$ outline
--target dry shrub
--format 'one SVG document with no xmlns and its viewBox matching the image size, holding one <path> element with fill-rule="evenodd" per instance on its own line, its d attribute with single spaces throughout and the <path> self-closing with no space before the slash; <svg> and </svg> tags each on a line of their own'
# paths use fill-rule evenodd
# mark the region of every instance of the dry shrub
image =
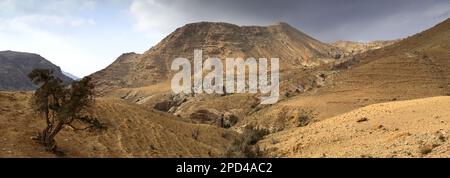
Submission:
<svg viewBox="0 0 450 178">
<path fill-rule="evenodd" d="M 240 137 L 238 137 L 228 149 L 225 156 L 231 158 L 253 158 L 260 157 L 261 155 L 261 151 L 258 145 L 256 145 L 257 142 L 264 138 L 264 136 L 268 135 L 269 131 L 265 129 L 259 129 L 252 126 L 247 126 L 244 130 Z"/>
</svg>

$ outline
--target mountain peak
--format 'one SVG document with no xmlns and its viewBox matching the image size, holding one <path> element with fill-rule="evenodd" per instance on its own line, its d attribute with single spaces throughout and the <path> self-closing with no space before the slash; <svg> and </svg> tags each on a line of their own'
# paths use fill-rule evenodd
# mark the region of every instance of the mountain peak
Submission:
<svg viewBox="0 0 450 178">
<path fill-rule="evenodd" d="M 22 52 L 9 50 L 4 50 L 6 51 L 0 51 L 1 54 L 3 55 L 7 55 L 12 57 L 17 56 L 35 56 L 42 57 L 38 54 L 26 52 Z"/>
<path fill-rule="evenodd" d="M 182 27 L 181 28 L 191 27 L 195 27 L 210 26 L 231 26 L 238 27 L 237 25 L 229 23 L 223 22 L 218 22 L 206 21 L 203 21 L 199 22 L 189 23 L 185 25 Z"/>
<path fill-rule="evenodd" d="M 272 26 L 288 27 L 294 28 L 292 26 L 286 22 L 281 21 L 276 23 Z"/>
<path fill-rule="evenodd" d="M 233 24 L 221 22 L 198 22 L 185 25 L 177 29 L 152 48 L 141 55 L 127 55 L 119 57 L 113 64 L 93 75 L 94 80 L 102 86 L 99 88 L 111 89 L 123 87 L 139 87 L 153 84 L 167 79 L 173 74 L 170 68 L 172 60 L 176 58 L 181 57 L 193 60 L 193 53 L 195 49 L 202 49 L 204 58 L 215 57 L 222 59 L 231 58 L 245 58 L 249 57 L 260 58 L 264 57 L 269 58 L 280 58 L 280 68 L 283 70 L 289 70 L 315 66 L 335 60 L 337 55 L 340 51 L 336 48 L 321 42 L 299 31 L 285 22 L 280 22 L 276 25 L 266 26 L 240 26 Z"/>
</svg>

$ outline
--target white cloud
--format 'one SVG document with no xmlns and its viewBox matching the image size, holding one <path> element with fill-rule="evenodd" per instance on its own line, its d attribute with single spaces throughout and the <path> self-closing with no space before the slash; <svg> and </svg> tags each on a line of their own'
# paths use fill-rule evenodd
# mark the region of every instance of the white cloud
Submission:
<svg viewBox="0 0 450 178">
<path fill-rule="evenodd" d="M 75 19 L 71 21 L 70 22 L 70 26 L 74 27 L 78 27 L 88 25 L 94 25 L 96 24 L 95 20 L 91 19 L 86 19 L 78 18 L 80 19 Z"/>
<path fill-rule="evenodd" d="M 0 50 L 11 50 L 36 53 L 41 55 L 64 69 L 82 76 L 90 73 L 95 70 L 95 64 L 97 56 L 93 54 L 86 53 L 86 51 L 75 44 L 75 40 L 73 38 L 66 36 L 49 33 L 38 29 L 33 29 L 28 28 L 24 29 L 19 29 L 22 31 L 17 31 L 14 33 L 9 33 L 0 31 L 0 38 L 2 41 L 0 44 Z M 74 66 L 75 68 L 80 71 L 74 71 Z M 85 65 L 90 64 L 92 65 Z"/>
<path fill-rule="evenodd" d="M 157 30 L 164 31 L 169 30 L 173 27 L 166 22 L 172 22 L 169 24 L 173 24 L 173 22 L 182 21 L 183 16 L 182 18 L 181 14 L 176 11 L 176 9 L 170 8 L 163 4 L 159 1 L 151 0 L 134 0 L 130 7 L 130 11 L 136 21 L 136 26 L 137 30 L 141 31 L 150 30 Z"/>
<path fill-rule="evenodd" d="M 450 1 L 446 2 L 444 2 L 436 4 L 426 9 L 425 14 L 428 17 L 436 18 L 437 17 L 446 17 L 450 16 Z"/>
<path fill-rule="evenodd" d="M 212 4 L 205 2 L 182 0 L 132 0 L 129 11 L 134 20 L 134 29 L 139 32 L 144 32 L 156 43 L 171 32 L 178 28 L 183 26 L 188 23 L 193 23 L 202 21 L 225 22 L 241 25 L 267 25 L 276 22 L 268 20 L 261 17 L 252 15 L 251 12 L 243 11 L 238 11 L 229 6 L 223 7 L 216 2 Z"/>
<path fill-rule="evenodd" d="M 15 5 L 13 0 L 0 0 L 0 7 L 3 7 L 1 8 L 0 8 L 0 12 L 9 12 L 14 10 L 15 9 Z"/>
<path fill-rule="evenodd" d="M 53 15 L 35 14 L 29 14 L 31 15 L 26 15 L 10 18 L 4 18 L 0 17 L 0 30 L 13 31 L 15 30 L 23 32 L 37 28 L 42 29 L 51 26 L 68 27 L 66 26 L 74 27 L 78 27 L 92 25 L 96 24 L 95 20 L 75 17 L 70 17 Z"/>
<path fill-rule="evenodd" d="M 36 53 L 43 56 L 57 65 L 61 66 L 63 69 L 80 76 L 87 75 L 97 70 L 96 65 L 105 65 L 96 60 L 100 57 L 96 54 L 88 52 L 83 45 L 79 45 L 77 39 L 71 33 L 71 29 L 92 26 L 96 24 L 95 19 L 77 16 L 75 12 L 80 10 L 85 11 L 89 11 L 95 9 L 96 2 L 91 0 L 81 1 L 67 0 L 53 1 L 16 0 L 18 1 L 8 0 L 0 0 L 0 38 L 0 50 L 11 50 Z"/>
<path fill-rule="evenodd" d="M 177 12 L 176 8 L 172 8 L 167 6 L 159 1 L 153 0 L 133 0 L 130 6 L 130 13 L 134 20 L 134 29 L 139 32 L 144 32 L 151 41 L 151 43 L 155 44 L 165 36 L 172 31 L 181 26 L 183 22 L 187 21 L 186 17 L 181 14 L 182 13 Z"/>
<path fill-rule="evenodd" d="M 34 13 L 39 13 L 60 14 L 69 14 L 75 11 L 90 11 L 94 10 L 97 6 L 98 1 L 94 0 L 0 0 L 0 13 L 21 13 L 25 14 L 29 13 L 33 14 Z"/>
</svg>

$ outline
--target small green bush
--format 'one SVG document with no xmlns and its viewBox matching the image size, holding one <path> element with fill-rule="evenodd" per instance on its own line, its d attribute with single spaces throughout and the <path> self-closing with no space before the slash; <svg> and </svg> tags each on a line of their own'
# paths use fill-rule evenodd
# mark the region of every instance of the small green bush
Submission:
<svg viewBox="0 0 450 178">
<path fill-rule="evenodd" d="M 297 127 L 303 127 L 309 125 L 317 116 L 318 115 L 313 112 L 315 111 L 309 110 L 302 110 L 298 116 L 297 119 Z"/>
</svg>

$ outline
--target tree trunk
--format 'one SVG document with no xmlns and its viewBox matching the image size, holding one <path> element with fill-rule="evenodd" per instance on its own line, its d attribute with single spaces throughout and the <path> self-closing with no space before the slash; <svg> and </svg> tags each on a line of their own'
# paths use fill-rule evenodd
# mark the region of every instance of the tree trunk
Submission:
<svg viewBox="0 0 450 178">
<path fill-rule="evenodd" d="M 56 143 L 54 139 L 54 137 L 60 132 L 63 127 L 63 122 L 57 122 L 59 123 L 55 126 L 49 125 L 43 130 L 41 137 L 41 141 L 44 146 L 46 146 L 49 151 L 56 151 Z"/>
</svg>

